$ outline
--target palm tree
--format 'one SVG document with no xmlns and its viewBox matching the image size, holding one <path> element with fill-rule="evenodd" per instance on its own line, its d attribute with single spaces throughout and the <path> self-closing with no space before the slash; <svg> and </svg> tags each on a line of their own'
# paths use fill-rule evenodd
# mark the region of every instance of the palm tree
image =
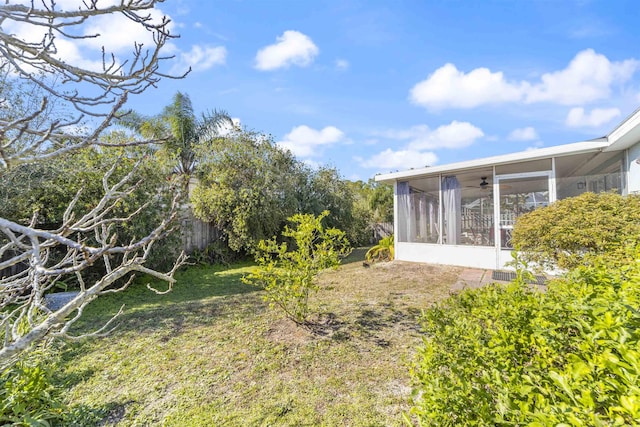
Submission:
<svg viewBox="0 0 640 427">
<path fill-rule="evenodd" d="M 167 105 L 159 116 L 145 117 L 134 112 L 130 112 L 122 117 L 119 122 L 122 125 L 138 132 L 146 138 L 154 138 L 163 140 L 163 149 L 176 158 L 175 173 L 188 179 L 193 173 L 197 162 L 196 157 L 196 150 L 198 146 L 218 136 L 223 129 L 234 126 L 231 117 L 224 110 L 215 110 L 204 113 L 199 117 L 195 115 L 191 101 L 187 94 L 177 92 L 174 96 L 171 104 Z"/>
</svg>

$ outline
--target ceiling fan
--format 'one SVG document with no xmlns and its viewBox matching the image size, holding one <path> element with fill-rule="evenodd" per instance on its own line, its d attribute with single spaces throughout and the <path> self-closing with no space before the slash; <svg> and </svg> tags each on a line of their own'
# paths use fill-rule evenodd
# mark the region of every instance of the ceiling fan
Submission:
<svg viewBox="0 0 640 427">
<path fill-rule="evenodd" d="M 487 181 L 487 177 L 481 177 L 481 181 L 479 185 L 482 190 L 487 189 L 489 187 L 489 183 Z"/>
<path fill-rule="evenodd" d="M 492 184 L 488 182 L 488 176 L 484 176 L 480 178 L 481 182 L 476 186 L 467 186 L 464 188 L 479 188 L 482 190 L 493 190 L 493 186 Z M 502 190 L 511 189 L 511 186 L 507 184 L 500 184 L 500 189 Z"/>
</svg>

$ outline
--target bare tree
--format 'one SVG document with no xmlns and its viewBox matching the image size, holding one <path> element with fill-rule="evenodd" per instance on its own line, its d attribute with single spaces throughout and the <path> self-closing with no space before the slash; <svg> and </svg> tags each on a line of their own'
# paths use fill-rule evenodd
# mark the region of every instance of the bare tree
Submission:
<svg viewBox="0 0 640 427">
<path fill-rule="evenodd" d="M 156 0 L 111 0 L 108 6 L 99 6 L 97 0 L 83 0 L 74 8 L 60 9 L 55 0 L 32 1 L 0 5 L 0 68 L 8 85 L 25 83 L 38 89 L 29 94 L 29 100 L 19 109 L 8 107 L 10 98 L 0 99 L 0 175 L 17 165 L 43 161 L 90 146 L 108 146 L 114 143 L 100 137 L 122 109 L 130 94 L 140 94 L 166 76 L 160 70 L 162 61 L 161 50 L 170 38 L 170 20 L 165 17 L 157 19 Z M 103 198 L 85 214 L 78 214 L 78 193 L 64 213 L 62 225 L 54 230 L 38 229 L 37 213 L 29 224 L 21 224 L 0 217 L 0 330 L 4 336 L 0 357 L 0 367 L 9 364 L 32 346 L 50 337 L 70 337 L 70 328 L 81 316 L 85 307 L 101 294 L 122 291 L 133 281 L 133 272 L 142 272 L 168 282 L 171 289 L 177 268 L 184 263 L 184 255 L 180 256 L 171 270 L 165 274 L 144 265 L 153 245 L 169 232 L 178 204 L 178 196 L 174 197 L 170 212 L 162 222 L 146 236 L 126 244 L 117 244 L 116 227 L 134 220 L 153 200 L 125 217 L 116 215 L 116 207 L 139 187 L 131 173 L 118 180 L 114 176 L 115 165 L 103 178 Z M 93 42 L 101 35 L 85 31 L 91 19 L 105 16 L 118 16 L 151 34 L 151 46 L 132 41 L 132 51 L 123 59 L 102 46 L 98 65 L 68 62 L 60 53 L 63 43 Z M 45 303 L 45 295 L 60 281 L 69 276 L 75 277 L 80 287 L 78 295 L 61 308 L 52 311 Z M 100 263 L 104 275 L 88 283 L 82 273 Z M 94 334 L 104 333 L 110 326 L 110 322 Z M 52 257 L 53 251 L 64 256 Z M 154 142 L 146 140 L 134 144 Z"/>
</svg>

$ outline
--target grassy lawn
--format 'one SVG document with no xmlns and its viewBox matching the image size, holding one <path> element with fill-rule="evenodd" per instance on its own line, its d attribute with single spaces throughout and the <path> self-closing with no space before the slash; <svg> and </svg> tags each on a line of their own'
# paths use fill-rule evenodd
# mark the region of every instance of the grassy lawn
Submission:
<svg viewBox="0 0 640 427">
<path fill-rule="evenodd" d="M 327 425 L 369 426 L 378 425 L 400 425 L 410 391 L 408 366 L 420 341 L 416 319 L 421 309 L 447 296 L 460 270 L 455 268 L 394 262 L 364 268 L 362 264 L 363 250 L 356 251 L 338 270 L 324 272 L 319 279 L 323 289 L 311 301 L 319 313 L 314 330 L 304 329 L 283 318 L 279 311 L 269 309 L 262 299 L 263 293 L 241 282 L 240 278 L 253 267 L 247 263 L 230 268 L 192 267 L 180 274 L 173 292 L 163 296 L 154 295 L 139 283 L 123 294 L 116 294 L 100 299 L 86 314 L 83 329 L 98 326 L 125 304 L 125 314 L 119 319 L 119 328 L 109 336 L 66 346 L 62 355 L 66 362 L 61 373 L 69 389 L 66 398 L 75 405 L 104 412 L 103 425 L 233 426 L 272 425 L 284 426 Z"/>
</svg>

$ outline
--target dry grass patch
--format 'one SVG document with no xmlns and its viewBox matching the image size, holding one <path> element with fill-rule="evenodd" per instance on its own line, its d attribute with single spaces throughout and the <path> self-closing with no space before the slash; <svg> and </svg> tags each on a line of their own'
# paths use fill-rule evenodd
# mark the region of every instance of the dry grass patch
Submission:
<svg viewBox="0 0 640 427">
<path fill-rule="evenodd" d="M 209 268 L 192 268 L 181 275 L 175 291 L 164 297 L 158 297 L 138 288 L 99 302 L 85 327 L 95 326 L 124 302 L 129 307 L 120 328 L 109 337 L 71 346 L 65 350 L 63 375 L 67 380 L 69 402 L 98 410 L 104 425 L 174 425 L 178 426 L 245 425 L 401 425 L 401 413 L 408 409 L 407 400 L 410 390 L 407 364 L 411 361 L 420 339 L 416 317 L 422 309 L 447 296 L 460 271 L 456 268 L 396 262 L 377 264 L 365 269 L 361 261 L 364 251 L 359 251 L 337 270 L 322 273 L 319 278 L 321 289 L 313 299 L 317 314 L 312 329 L 302 328 L 287 320 L 276 310 L 269 310 L 262 298 L 262 292 L 241 283 L 240 278 L 252 268 L 246 265 L 223 271 Z"/>
</svg>

